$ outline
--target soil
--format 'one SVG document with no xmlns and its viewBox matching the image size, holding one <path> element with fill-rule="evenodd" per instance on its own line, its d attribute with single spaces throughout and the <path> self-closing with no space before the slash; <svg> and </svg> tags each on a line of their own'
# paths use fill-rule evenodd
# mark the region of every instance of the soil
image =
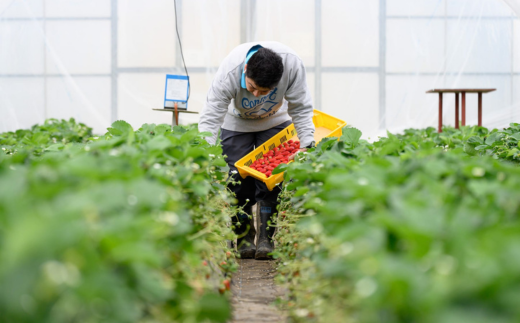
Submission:
<svg viewBox="0 0 520 323">
<path fill-rule="evenodd" d="M 247 322 L 247 323 L 266 322 L 286 322 L 286 316 L 273 304 L 277 299 L 286 296 L 285 290 L 274 283 L 274 278 L 276 274 L 276 262 L 272 260 L 238 259 L 239 269 L 233 276 L 231 281 L 231 285 L 233 314 L 232 323 Z M 256 204 L 253 208 L 254 222 L 256 227 Z"/>
<path fill-rule="evenodd" d="M 286 322 L 286 317 L 276 307 L 273 303 L 278 297 L 283 297 L 284 291 L 274 283 L 273 279 L 276 274 L 275 262 L 271 260 L 239 259 L 238 260 L 240 266 L 238 270 L 233 276 L 231 284 L 233 315 L 232 323 L 245 322 L 251 323 L 260 322 Z"/>
</svg>

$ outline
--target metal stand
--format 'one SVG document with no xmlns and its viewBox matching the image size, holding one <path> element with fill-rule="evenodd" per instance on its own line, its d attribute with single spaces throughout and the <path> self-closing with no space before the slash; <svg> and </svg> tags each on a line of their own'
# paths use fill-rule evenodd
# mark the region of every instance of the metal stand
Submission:
<svg viewBox="0 0 520 323">
<path fill-rule="evenodd" d="M 178 106 L 176 102 L 173 109 L 152 109 L 155 111 L 161 111 L 172 112 L 172 130 L 174 126 L 178 125 L 179 118 L 178 114 L 181 113 L 188 113 L 193 114 L 197 114 L 200 112 L 183 110 L 178 110 Z"/>
</svg>

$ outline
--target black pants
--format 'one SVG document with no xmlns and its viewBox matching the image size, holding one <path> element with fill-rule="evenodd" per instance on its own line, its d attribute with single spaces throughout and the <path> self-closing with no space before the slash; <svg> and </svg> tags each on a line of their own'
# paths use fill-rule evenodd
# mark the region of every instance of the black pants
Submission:
<svg viewBox="0 0 520 323">
<path fill-rule="evenodd" d="M 233 176 L 235 181 L 240 181 L 242 184 L 228 184 L 228 188 L 235 193 L 238 200 L 238 205 L 247 207 L 252 206 L 258 201 L 269 201 L 276 202 L 279 193 L 282 190 L 277 186 L 270 192 L 266 185 L 262 182 L 250 176 L 243 178 L 239 175 L 237 170 L 234 165 L 237 161 L 291 124 L 290 120 L 279 125 L 267 130 L 259 132 L 238 132 L 221 129 L 221 142 L 223 149 L 223 154 L 227 155 L 226 161 L 230 168 L 230 176 Z"/>
</svg>

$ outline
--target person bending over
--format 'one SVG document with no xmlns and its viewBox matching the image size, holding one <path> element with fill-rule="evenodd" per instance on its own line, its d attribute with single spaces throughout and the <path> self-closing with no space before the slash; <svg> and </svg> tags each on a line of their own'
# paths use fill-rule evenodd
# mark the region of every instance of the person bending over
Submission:
<svg viewBox="0 0 520 323">
<path fill-rule="evenodd" d="M 292 49 L 278 42 L 256 42 L 242 44 L 231 51 L 221 64 L 208 92 L 206 101 L 202 111 L 199 123 L 199 131 L 213 133 L 205 139 L 211 144 L 215 144 L 219 128 L 222 147 L 234 181 L 241 184 L 228 184 L 229 189 L 236 195 L 238 205 L 243 206 L 243 211 L 232 218 L 235 233 L 239 236 L 237 244 L 241 258 L 270 259 L 274 246 L 273 241 L 275 217 L 277 206 L 277 197 L 281 190 L 278 186 L 270 192 L 264 183 L 251 177 L 241 179 L 234 164 L 243 157 L 285 128 L 293 122 L 300 140 L 300 148 L 311 148 L 314 144 L 313 104 L 306 81 L 306 72 L 302 61 Z M 253 221 L 252 206 L 257 203 L 257 220 L 256 231 Z M 257 246 L 253 243 L 257 234 Z"/>
</svg>

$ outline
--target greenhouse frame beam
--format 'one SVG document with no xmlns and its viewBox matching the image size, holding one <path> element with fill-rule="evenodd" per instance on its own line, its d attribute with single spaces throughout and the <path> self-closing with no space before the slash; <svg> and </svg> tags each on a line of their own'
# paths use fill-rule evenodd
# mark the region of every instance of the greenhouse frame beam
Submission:
<svg viewBox="0 0 520 323">
<path fill-rule="evenodd" d="M 511 78 L 510 82 L 511 90 L 510 101 L 511 99 L 511 108 L 514 104 L 514 98 L 515 94 L 514 89 L 515 80 L 514 82 L 515 71 L 514 73 L 515 67 L 515 54 L 514 56 L 515 48 L 515 23 L 513 23 L 515 22 L 511 23 L 511 36 L 512 42 L 510 52 L 511 50 L 510 55 L 511 59 L 510 62 L 511 66 L 510 73 Z M 511 17 L 516 18 L 518 18 L 515 13 L 514 11 L 512 14 L 511 12 Z M 513 112 L 513 108 L 512 108 L 512 112 Z"/>
<path fill-rule="evenodd" d="M 118 73 L 179 73 L 186 74 L 181 60 L 181 66 L 163 67 L 122 67 L 118 68 Z M 189 73 L 207 73 L 208 69 L 217 71 L 219 67 L 212 67 L 208 68 L 204 67 L 187 67 Z"/>
<path fill-rule="evenodd" d="M 0 78 L 8 78 L 41 77 L 39 78 L 48 77 L 111 77 L 112 73 L 106 74 L 101 73 L 93 74 L 76 73 L 66 74 L 46 74 L 42 73 L 40 74 L 0 74 Z M 117 74 L 126 73 L 172 73 L 183 72 L 183 68 L 169 67 L 162 67 L 152 68 L 117 68 Z M 349 67 L 322 67 L 322 73 L 378 73 L 380 69 L 373 67 L 357 68 Z M 491 76 L 520 76 L 520 72 L 464 72 L 458 73 L 448 74 L 446 76 L 457 75 L 476 76 L 480 75 Z M 427 76 L 435 76 L 439 74 L 438 72 L 387 72 L 386 76 L 408 76 L 412 75 Z M 190 73 L 206 73 L 209 68 L 201 67 L 193 67 L 188 69 Z M 313 67 L 306 67 L 307 72 L 314 73 L 316 69 Z M 213 67 L 209 70 L 218 69 L 217 67 Z"/>
<path fill-rule="evenodd" d="M 117 113 L 118 107 L 118 0 L 111 0 L 111 65 L 111 120 L 112 122 L 116 121 L 118 117 Z"/>
<path fill-rule="evenodd" d="M 379 67 L 352 67 L 330 66 L 320 67 L 321 72 L 328 73 L 334 72 L 343 73 L 375 73 L 379 72 Z M 171 72 L 176 71 L 177 67 L 122 67 L 118 69 L 119 73 L 156 73 Z M 218 66 L 211 67 L 188 67 L 189 72 L 198 73 L 204 73 L 210 70 L 218 70 Z M 315 73 L 317 68 L 313 66 L 305 67 L 305 68 L 308 73 Z M 179 71 L 183 69 L 179 67 Z"/>
<path fill-rule="evenodd" d="M 101 73 L 93 74 L 78 73 L 64 74 L 47 74 L 41 73 L 39 74 L 0 74 L 0 78 L 29 78 L 33 77 L 37 78 L 50 77 L 111 77 L 112 73 L 106 74 Z M 172 73 L 183 72 L 183 68 L 168 67 L 146 68 L 117 68 L 117 74 L 126 73 Z M 322 67 L 322 73 L 378 73 L 379 69 L 376 67 L 361 67 L 357 68 L 353 67 Z M 491 76 L 520 76 L 520 72 L 464 72 L 458 73 L 448 74 L 446 76 L 457 75 L 476 76 L 480 75 Z M 413 75 L 424 76 L 436 76 L 440 74 L 437 72 L 387 72 L 386 76 L 409 76 Z M 210 68 L 200 67 L 193 67 L 188 69 L 190 73 L 205 73 L 209 70 L 215 70 L 219 68 L 215 67 Z M 315 67 L 306 67 L 306 71 L 310 73 L 315 73 Z"/>
<path fill-rule="evenodd" d="M 255 9 L 256 5 L 256 1 L 252 0 L 241 0 L 240 3 L 240 43 L 246 43 L 252 41 L 254 38 L 256 22 L 256 13 Z"/>
<path fill-rule="evenodd" d="M 462 73 L 456 72 L 452 73 L 448 72 L 445 73 L 446 77 L 458 75 L 473 76 L 478 76 L 482 75 L 489 76 L 510 76 L 512 72 L 460 72 Z M 424 76 L 436 76 L 440 74 L 439 72 L 387 72 L 389 73 L 385 73 L 389 76 L 409 76 L 413 75 Z M 515 72 L 517 73 L 512 73 L 515 75 L 520 75 L 520 72 Z"/>
<path fill-rule="evenodd" d="M 385 129 L 386 127 L 386 62 L 386 27 L 387 17 L 386 4 L 386 0 L 380 0 L 379 3 L 379 129 Z"/>
<path fill-rule="evenodd" d="M 380 72 L 378 67 L 350 67 L 330 66 L 320 66 L 320 69 L 321 73 L 376 73 Z M 306 67 L 306 70 L 311 73 L 315 73 L 316 69 L 315 67 Z"/>
<path fill-rule="evenodd" d="M 321 84 L 322 80 L 322 44 L 321 40 L 322 32 L 322 12 L 321 8 L 322 4 L 321 0 L 315 0 L 315 64 L 314 68 L 315 82 L 315 108 L 318 110 L 322 110 L 322 88 Z"/>
<path fill-rule="evenodd" d="M 460 16 L 462 17 L 456 16 L 406 16 L 396 15 L 392 15 L 387 17 L 387 19 L 401 19 L 412 20 L 410 19 L 417 20 L 473 20 L 512 20 L 519 19 L 519 17 L 503 16 L 498 16 L 494 17 L 488 16 Z"/>
<path fill-rule="evenodd" d="M 47 45 L 45 41 L 43 44 L 43 75 L 44 73 L 43 80 L 44 80 L 43 87 L 44 85 L 43 94 L 43 101 L 44 115 L 44 119 L 48 119 L 48 107 L 47 103 L 48 99 L 48 79 L 47 75 L 48 73 L 47 66 L 46 61 L 47 63 Z M 47 22 L 46 15 L 46 2 L 45 0 L 42 2 L 43 8 L 43 20 L 42 27 L 44 36 L 47 37 L 47 27 L 46 20 Z"/>
<path fill-rule="evenodd" d="M 0 19 L 3 21 L 35 21 L 33 20 L 42 21 L 71 21 L 92 20 L 97 20 L 95 21 L 104 20 L 111 20 L 111 17 L 48 17 L 42 16 L 44 17 L 14 17 L 10 18 L 8 17 Z"/>
<path fill-rule="evenodd" d="M 56 77 L 111 77 L 112 74 L 84 74 L 80 73 L 74 74 L 75 73 L 67 74 L 49 74 L 43 73 L 41 74 L 0 74 L 0 78 L 30 78 L 34 77 L 35 78 Z"/>
</svg>

